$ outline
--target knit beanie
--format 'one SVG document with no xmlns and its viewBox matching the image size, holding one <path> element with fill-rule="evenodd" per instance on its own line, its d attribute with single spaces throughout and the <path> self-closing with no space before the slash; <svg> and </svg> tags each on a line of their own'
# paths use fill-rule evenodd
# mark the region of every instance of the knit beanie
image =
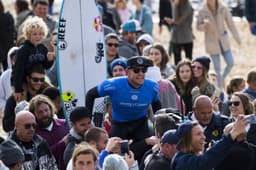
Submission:
<svg viewBox="0 0 256 170">
<path fill-rule="evenodd" d="M 211 62 L 210 58 L 205 56 L 201 56 L 201 57 L 196 58 L 192 61 L 195 62 L 199 62 L 204 68 L 205 66 L 205 68 L 208 72 L 210 67 L 210 62 Z"/>
<path fill-rule="evenodd" d="M 113 73 L 113 68 L 117 65 L 119 65 L 123 67 L 125 70 L 127 67 L 127 63 L 126 59 L 122 58 L 117 58 L 119 59 L 114 59 L 111 63 L 111 70 Z"/>
<path fill-rule="evenodd" d="M 5 165 L 8 166 L 13 164 L 20 163 L 24 161 L 24 154 L 20 147 L 13 141 L 9 139 L 1 143 L 0 148 L 0 160 L 2 160 Z"/>
</svg>

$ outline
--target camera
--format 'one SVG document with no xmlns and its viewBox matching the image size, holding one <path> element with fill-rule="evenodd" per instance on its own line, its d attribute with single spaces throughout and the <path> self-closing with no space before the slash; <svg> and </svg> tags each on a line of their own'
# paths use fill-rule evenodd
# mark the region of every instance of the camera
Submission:
<svg viewBox="0 0 256 170">
<path fill-rule="evenodd" d="M 125 155 L 126 152 L 129 156 L 129 152 L 130 148 L 129 150 L 129 144 L 128 140 L 124 140 L 120 141 L 121 155 Z"/>
</svg>

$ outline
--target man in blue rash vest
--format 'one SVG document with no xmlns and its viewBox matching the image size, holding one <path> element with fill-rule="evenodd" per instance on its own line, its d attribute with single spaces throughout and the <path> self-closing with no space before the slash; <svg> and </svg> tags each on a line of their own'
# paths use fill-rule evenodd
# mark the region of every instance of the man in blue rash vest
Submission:
<svg viewBox="0 0 256 170">
<path fill-rule="evenodd" d="M 145 75 L 147 68 L 153 65 L 152 61 L 146 58 L 139 56 L 134 56 L 127 60 L 127 76 L 119 77 L 105 80 L 99 85 L 89 90 L 86 96 L 86 106 L 92 110 L 95 97 L 109 96 L 112 104 L 112 128 L 109 136 L 115 136 L 119 137 L 123 139 L 132 139 L 134 143 L 137 141 L 141 141 L 150 136 L 152 136 L 152 132 L 149 127 L 147 118 L 148 108 L 151 104 L 154 112 L 161 108 L 161 104 L 159 98 L 158 91 L 159 87 L 157 83 L 148 79 L 145 79 Z"/>
</svg>

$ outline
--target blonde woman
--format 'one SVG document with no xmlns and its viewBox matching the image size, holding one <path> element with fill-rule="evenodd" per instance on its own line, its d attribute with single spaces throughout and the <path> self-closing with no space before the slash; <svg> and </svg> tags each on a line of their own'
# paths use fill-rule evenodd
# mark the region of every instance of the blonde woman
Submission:
<svg viewBox="0 0 256 170">
<path fill-rule="evenodd" d="M 241 45 L 241 40 L 232 18 L 232 16 L 228 8 L 223 5 L 219 0 L 205 0 L 205 3 L 202 8 L 199 12 L 197 20 L 197 29 L 204 32 L 205 38 L 205 46 L 206 52 L 210 55 L 214 65 L 215 72 L 217 73 L 218 81 L 218 86 L 221 87 L 225 78 L 231 70 L 234 64 L 234 59 L 230 48 L 229 39 L 228 41 L 229 36 L 227 30 L 226 25 L 232 34 L 237 43 Z M 222 55 L 226 64 L 222 73 L 221 69 L 221 60 L 220 55 Z"/>
</svg>

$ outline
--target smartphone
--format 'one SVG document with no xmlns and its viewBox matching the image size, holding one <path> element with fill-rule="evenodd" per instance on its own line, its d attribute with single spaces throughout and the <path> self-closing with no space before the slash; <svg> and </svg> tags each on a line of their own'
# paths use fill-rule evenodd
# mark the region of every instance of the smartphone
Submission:
<svg viewBox="0 0 256 170">
<path fill-rule="evenodd" d="M 252 114 L 248 115 L 246 117 L 248 120 L 250 125 L 251 124 L 256 124 L 256 115 Z"/>
<path fill-rule="evenodd" d="M 129 144 L 128 140 L 124 140 L 120 141 L 121 155 L 125 155 L 126 152 L 129 156 L 129 152 L 130 148 L 129 150 Z"/>
<path fill-rule="evenodd" d="M 221 90 L 219 88 L 215 88 L 215 90 L 212 96 L 212 100 L 213 99 L 217 98 L 215 97 L 219 98 L 221 94 Z"/>
</svg>

